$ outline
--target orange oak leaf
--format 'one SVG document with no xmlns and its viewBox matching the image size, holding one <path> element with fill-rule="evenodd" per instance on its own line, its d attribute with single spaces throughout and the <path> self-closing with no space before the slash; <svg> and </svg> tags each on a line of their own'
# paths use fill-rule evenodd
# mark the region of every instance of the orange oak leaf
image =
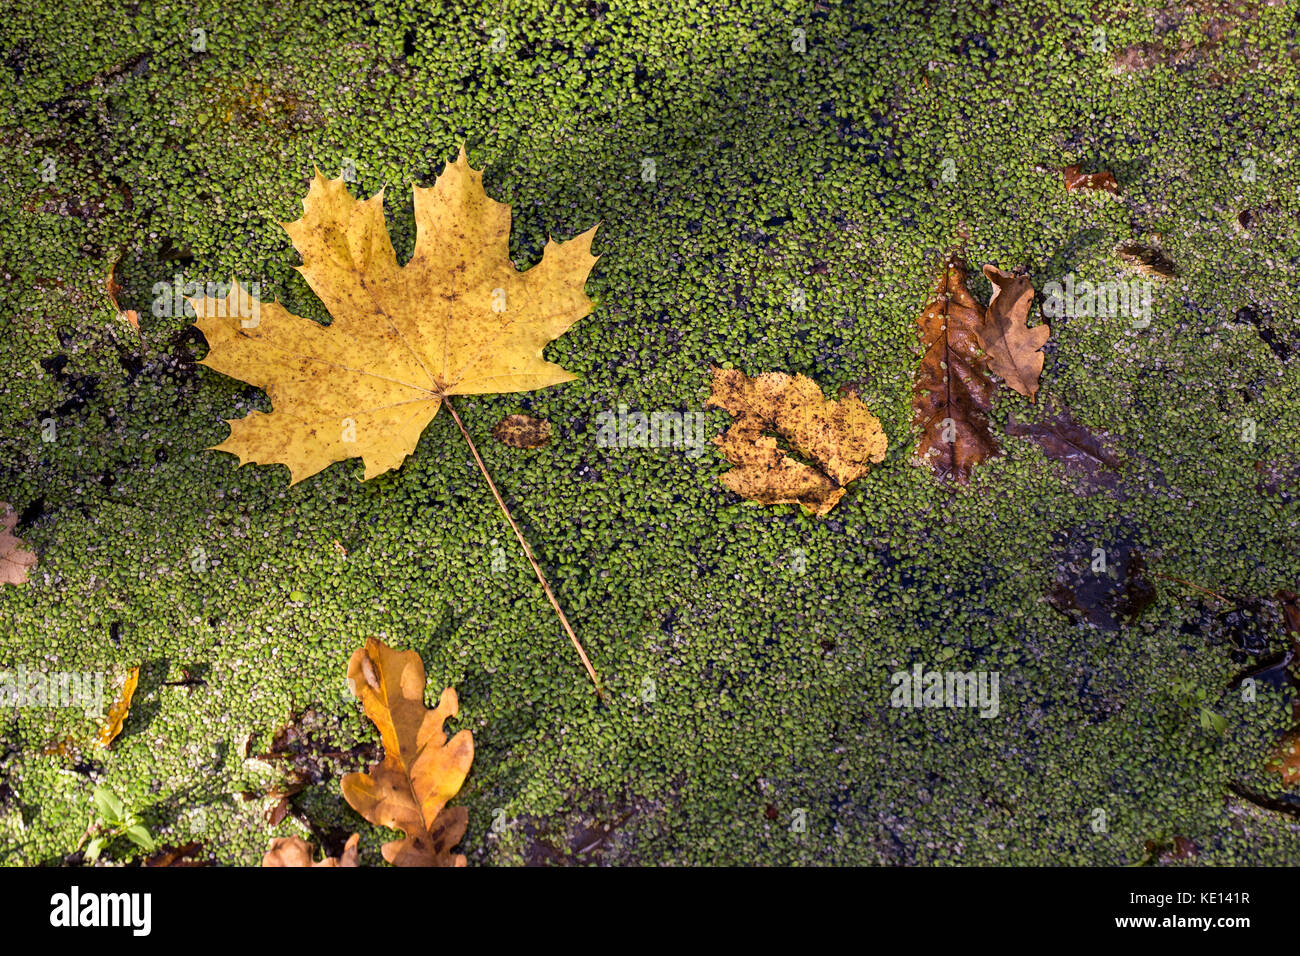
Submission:
<svg viewBox="0 0 1300 956">
<path fill-rule="evenodd" d="M 1018 393 L 1035 401 L 1044 361 L 1042 350 L 1051 334 L 1050 327 L 1044 322 L 1030 329 L 1027 324 L 1034 301 L 1034 290 L 1028 276 L 1006 273 L 994 266 L 984 265 L 983 272 L 993 285 L 993 293 L 978 333 L 981 348 L 988 354 L 990 370 Z"/>
<path fill-rule="evenodd" d="M 340 858 L 328 857 L 320 861 L 314 860 L 314 848 L 312 844 L 296 836 L 273 839 L 261 863 L 262 867 L 359 867 L 358 850 L 359 834 L 352 834 L 347 841 Z"/>
<path fill-rule="evenodd" d="M 340 782 L 346 801 L 371 823 L 403 831 L 405 838 L 386 843 L 381 850 L 386 861 L 397 866 L 465 866 L 465 856 L 451 852 L 464 833 L 469 818 L 465 807 L 446 808 L 446 804 L 460 789 L 473 761 L 473 739 L 469 730 L 461 730 L 448 740 L 442 725 L 458 713 L 458 698 L 453 688 L 443 690 L 438 706 L 431 710 L 424 705 L 426 678 L 423 663 L 415 651 L 398 652 L 372 637 L 349 661 L 348 684 L 381 734 L 385 757 L 364 773 L 347 773 Z"/>
<path fill-rule="evenodd" d="M 985 311 L 967 287 L 967 265 L 955 252 L 942 262 L 934 291 L 918 319 L 920 337 L 925 353 L 915 379 L 913 403 L 913 424 L 920 432 L 918 455 L 929 464 L 936 475 L 965 484 L 973 468 L 999 450 L 988 421 L 994 387 L 988 372 L 989 357 L 981 350 L 979 332 L 985 322 Z"/>
</svg>

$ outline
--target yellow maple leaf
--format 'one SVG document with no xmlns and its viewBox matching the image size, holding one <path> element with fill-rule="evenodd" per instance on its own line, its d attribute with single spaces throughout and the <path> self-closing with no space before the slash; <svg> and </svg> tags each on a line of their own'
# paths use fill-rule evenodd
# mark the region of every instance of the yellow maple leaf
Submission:
<svg viewBox="0 0 1300 956">
<path fill-rule="evenodd" d="M 412 260 L 399 266 L 385 224 L 382 192 L 364 202 L 351 197 L 342 179 L 328 180 L 317 173 L 310 186 L 301 219 L 283 225 L 304 260 L 298 269 L 334 319 L 328 327 L 290 313 L 277 303 L 257 304 L 234 282 L 226 297 L 192 299 L 198 326 L 211 347 L 202 364 L 266 390 L 274 410 L 229 422 L 231 433 L 216 449 L 237 455 L 242 463 L 285 463 L 295 484 L 338 461 L 361 456 L 367 479 L 400 466 L 449 395 L 527 391 L 573 380 L 575 376 L 541 356 L 544 347 L 589 313 L 593 305 L 583 288 L 597 257 L 589 252 L 597 226 L 566 242 L 548 241 L 539 265 L 520 273 L 509 259 L 510 206 L 489 199 L 463 148 L 431 188 L 413 188 L 417 237 Z"/>
<path fill-rule="evenodd" d="M 451 852 L 464 833 L 468 818 L 464 807 L 446 808 L 446 803 L 459 791 L 472 764 L 474 751 L 472 733 L 463 729 L 448 740 L 443 728 L 446 720 L 458 714 L 458 698 L 453 688 L 444 689 L 435 710 L 424 706 L 426 676 L 422 661 L 415 651 L 398 652 L 372 637 L 352 655 L 348 670 L 348 685 L 361 701 L 364 711 L 380 732 L 385 756 L 365 773 L 348 773 L 340 783 L 346 801 L 369 822 L 403 831 L 406 838 L 386 843 L 381 850 L 386 861 L 398 866 L 465 866 L 465 857 Z"/>
</svg>

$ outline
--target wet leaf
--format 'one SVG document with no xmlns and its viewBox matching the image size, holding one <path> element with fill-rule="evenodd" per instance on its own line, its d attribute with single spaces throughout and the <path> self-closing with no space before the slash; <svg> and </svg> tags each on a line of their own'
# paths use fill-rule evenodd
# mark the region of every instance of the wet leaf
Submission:
<svg viewBox="0 0 1300 956">
<path fill-rule="evenodd" d="M 1115 247 L 1114 252 L 1125 264 L 1144 275 L 1164 279 L 1173 278 L 1178 272 L 1173 261 L 1158 248 L 1136 242 L 1124 242 Z"/>
<path fill-rule="evenodd" d="M 520 449 L 530 449 L 542 447 L 549 443 L 551 436 L 551 427 L 548 421 L 523 414 L 512 414 L 504 417 L 493 430 L 493 438 L 508 446 Z"/>
<path fill-rule="evenodd" d="M 1028 276 L 1006 273 L 994 266 L 986 265 L 982 270 L 994 289 L 983 321 L 978 329 L 980 347 L 988 354 L 990 371 L 1019 393 L 1035 401 L 1044 362 L 1043 348 L 1052 332 L 1046 322 L 1029 329 L 1028 322 L 1034 302 L 1034 290 Z"/>
<path fill-rule="evenodd" d="M 1010 417 L 1006 430 L 1007 435 L 1028 437 L 1039 444 L 1047 458 L 1063 463 L 1068 471 L 1079 475 L 1086 483 L 1100 487 L 1113 487 L 1117 484 L 1120 461 L 1108 444 L 1108 435 L 1092 431 L 1076 421 L 1066 409 L 1054 415 L 1028 423 L 1018 422 L 1014 416 Z"/>
<path fill-rule="evenodd" d="M 351 656 L 348 673 L 349 686 L 362 702 L 365 713 L 380 731 L 385 756 L 366 773 L 350 773 L 342 779 L 343 794 L 348 803 L 371 823 L 403 831 L 406 837 L 383 845 L 383 857 L 395 866 L 465 866 L 465 856 L 451 852 L 465 832 L 468 816 L 464 807 L 446 808 L 446 803 L 459 791 L 474 759 L 471 731 L 461 730 L 448 740 L 444 731 L 445 720 L 458 714 L 458 701 L 454 688 L 445 689 L 435 710 L 424 705 L 426 677 L 423 664 L 415 651 L 398 652 L 372 638 Z"/>
<path fill-rule="evenodd" d="M 291 314 L 277 303 L 254 306 L 237 284 L 224 299 L 195 299 L 196 323 L 212 347 L 203 364 L 266 390 L 274 409 L 230 422 L 231 435 L 217 447 L 249 462 L 286 464 L 294 484 L 338 461 L 361 456 L 367 479 L 400 466 L 448 396 L 527 391 L 573 380 L 575 376 L 542 357 L 543 348 L 591 311 L 592 303 L 583 290 L 596 257 L 589 252 L 596 227 L 567 242 L 548 241 L 539 265 L 519 273 L 509 257 L 510 207 L 489 199 L 462 149 L 457 161 L 449 163 L 433 187 L 413 189 L 417 237 L 412 260 L 399 266 L 385 225 L 382 192 L 363 203 L 350 196 L 342 179 L 328 180 L 316 173 L 304 202 L 304 217 L 284 226 L 304 261 L 299 270 L 334 318 L 329 327 Z"/>
<path fill-rule="evenodd" d="M 1119 190 L 1116 178 L 1112 172 L 1105 170 L 1095 173 L 1082 173 L 1080 165 L 1073 165 L 1063 168 L 1062 173 L 1067 191 L 1085 189 L 1105 191 L 1116 195 Z"/>
<path fill-rule="evenodd" d="M 359 834 L 354 834 L 347 840 L 342 855 L 338 858 L 328 857 L 320 861 L 314 859 L 314 845 L 296 836 L 273 839 L 262 861 L 262 867 L 359 867 L 358 852 Z"/>
<path fill-rule="evenodd" d="M 100 748 L 107 748 L 120 735 L 130 712 L 132 699 L 137 688 L 140 668 L 136 667 L 130 670 L 118 698 L 110 708 L 95 740 L 95 745 Z"/>
<path fill-rule="evenodd" d="M 28 581 L 28 570 L 36 565 L 37 556 L 26 548 L 23 542 L 12 533 L 18 521 L 18 514 L 9 503 L 0 502 L 0 584 L 21 584 Z"/>
<path fill-rule="evenodd" d="M 917 454 L 928 463 L 936 475 L 965 484 L 975 466 L 999 451 L 988 421 L 994 387 L 988 372 L 989 357 L 980 348 L 979 332 L 985 321 L 984 309 L 971 294 L 967 284 L 967 265 L 958 255 L 950 254 L 940 266 L 936 287 L 917 321 L 925 353 L 914 382 L 914 426 L 921 431 Z"/>
<path fill-rule="evenodd" d="M 799 504 L 814 514 L 825 515 L 842 499 L 847 485 L 868 472 L 871 464 L 883 461 L 888 443 L 879 421 L 854 394 L 837 401 L 825 399 L 819 386 L 806 376 L 767 372 L 752 379 L 737 370 L 715 368 L 708 405 L 725 409 L 737 418 L 724 434 L 714 439 L 734 467 L 720 475 L 721 484 L 743 497 L 764 504 Z"/>
</svg>

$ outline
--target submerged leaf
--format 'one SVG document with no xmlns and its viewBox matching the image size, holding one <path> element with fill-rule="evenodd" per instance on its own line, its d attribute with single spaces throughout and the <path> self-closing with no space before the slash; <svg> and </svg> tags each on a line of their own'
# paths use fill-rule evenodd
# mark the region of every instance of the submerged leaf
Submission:
<svg viewBox="0 0 1300 956">
<path fill-rule="evenodd" d="M 531 449 L 543 447 L 549 443 L 551 436 L 551 427 L 548 421 L 524 414 L 512 414 L 504 417 L 493 430 L 493 437 L 498 441 L 508 446 L 520 449 Z"/>
<path fill-rule="evenodd" d="M 853 393 L 838 401 L 825 399 L 817 383 L 804 376 L 769 372 L 751 379 L 738 370 L 714 368 L 709 405 L 725 409 L 737 419 L 715 442 L 734 467 L 720 476 L 721 482 L 735 493 L 762 504 L 799 504 L 814 514 L 825 515 L 840 501 L 849 483 L 867 473 L 871 464 L 883 461 L 888 442 L 878 420 Z M 778 436 L 788 444 L 789 452 L 778 445 Z"/>
<path fill-rule="evenodd" d="M 344 797 L 355 810 L 372 823 L 403 831 L 407 836 L 383 845 L 383 858 L 396 866 L 465 866 L 465 856 L 451 852 L 464 833 L 469 817 L 464 807 L 445 808 L 446 803 L 459 791 L 473 761 L 473 742 L 470 730 L 461 730 L 448 741 L 442 725 L 459 712 L 455 689 L 445 688 L 436 709 L 430 710 L 424 704 L 426 677 L 419 655 L 413 651 L 399 652 L 372 638 L 351 656 L 348 673 L 349 686 L 360 699 L 366 714 L 380 731 L 385 756 L 366 773 L 350 773 L 341 780 Z"/>
<path fill-rule="evenodd" d="M 1080 165 L 1073 165 L 1063 168 L 1062 173 L 1067 191 L 1082 189 L 1105 191 L 1116 195 L 1119 190 L 1116 178 L 1111 171 L 1105 170 L 1095 173 L 1082 173 Z"/>
<path fill-rule="evenodd" d="M 23 542 L 12 533 L 18 521 L 18 514 L 9 503 L 0 502 L 0 584 L 22 584 L 28 580 L 28 569 L 36 565 L 37 556 L 26 548 Z"/>
<path fill-rule="evenodd" d="M 1157 248 L 1136 242 L 1124 242 L 1115 247 L 1114 252 L 1123 262 L 1143 275 L 1165 279 L 1174 277 L 1177 273 L 1176 266 L 1170 258 Z"/>
</svg>

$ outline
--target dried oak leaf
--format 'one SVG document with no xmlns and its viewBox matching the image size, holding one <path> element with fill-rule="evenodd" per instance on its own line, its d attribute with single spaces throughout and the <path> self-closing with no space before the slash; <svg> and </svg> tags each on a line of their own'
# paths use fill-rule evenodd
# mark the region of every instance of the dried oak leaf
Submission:
<svg viewBox="0 0 1300 956">
<path fill-rule="evenodd" d="M 276 838 L 271 841 L 270 846 L 261 863 L 261 867 L 359 867 L 358 850 L 359 834 L 353 834 L 347 841 L 340 858 L 327 857 L 319 862 L 314 859 L 314 848 L 312 844 L 298 837 Z"/>
<path fill-rule="evenodd" d="M 12 533 L 18 521 L 18 514 L 9 503 L 0 502 L 0 583 L 21 584 L 28 581 L 28 569 L 36 565 L 37 556 L 26 548 L 23 542 Z"/>
<path fill-rule="evenodd" d="M 326 180 L 317 171 L 305 200 L 303 218 L 283 225 L 304 260 L 298 269 L 334 318 L 329 327 L 291 314 L 277 303 L 250 306 L 249 296 L 234 283 L 226 299 L 194 299 L 198 327 L 212 347 L 202 364 L 266 390 L 274 409 L 230 422 L 231 436 L 215 447 L 248 462 L 286 464 L 294 484 L 338 461 L 361 456 L 367 479 L 400 466 L 446 398 L 454 395 L 527 391 L 573 380 L 576 376 L 542 357 L 543 348 L 592 310 L 583 286 L 596 258 L 589 252 L 596 227 L 567 242 L 548 241 L 538 266 L 518 272 L 509 257 L 510 207 L 488 198 L 463 149 L 431 188 L 414 188 L 415 248 L 409 263 L 399 266 L 385 225 L 382 193 L 362 202 L 351 197 L 342 179 Z"/>
<path fill-rule="evenodd" d="M 719 476 L 723 485 L 740 496 L 764 504 L 799 504 L 818 516 L 827 514 L 845 494 L 845 487 L 884 459 L 888 441 L 878 420 L 853 393 L 838 401 L 825 399 L 818 384 L 805 376 L 768 372 L 751 379 L 739 370 L 714 368 L 709 406 L 720 407 L 737 417 L 726 432 L 714 439 L 726 457 L 735 467 Z M 778 446 L 778 438 L 764 432 L 774 432 L 789 445 L 790 452 Z"/>
<path fill-rule="evenodd" d="M 549 443 L 551 436 L 551 427 L 548 421 L 524 414 L 512 414 L 506 416 L 497 424 L 492 433 L 496 440 L 508 446 L 520 449 L 532 449 L 542 447 Z"/>
<path fill-rule="evenodd" d="M 140 668 L 136 667 L 130 670 L 118 698 L 109 710 L 95 740 L 95 745 L 100 748 L 107 748 L 120 734 L 129 715 L 132 700 L 138 684 Z"/>
<path fill-rule="evenodd" d="M 994 388 L 988 372 L 989 357 L 981 351 L 979 332 L 985 321 L 984 310 L 967 288 L 967 263 L 954 254 L 947 257 L 940 269 L 936 286 L 917 323 L 925 354 L 916 376 L 913 402 L 915 427 L 921 430 L 917 451 L 937 475 L 966 483 L 974 466 L 995 454 L 999 447 L 991 432 L 988 420 Z"/>
<path fill-rule="evenodd" d="M 1087 189 L 1105 191 L 1116 195 L 1119 190 L 1116 178 L 1111 171 L 1105 170 L 1095 173 L 1082 173 L 1080 165 L 1073 165 L 1063 168 L 1062 173 L 1067 191 L 1072 191 L 1080 189 Z"/>
<path fill-rule="evenodd" d="M 459 791 L 473 761 L 473 739 L 469 730 L 461 730 L 448 741 L 442 725 L 459 712 L 455 689 L 444 689 L 437 707 L 431 711 L 424 705 L 425 670 L 418 654 L 413 651 L 399 652 L 372 638 L 352 655 L 348 671 L 348 685 L 361 700 L 365 713 L 380 731 L 384 749 L 384 760 L 372 765 L 368 773 L 347 773 L 341 782 L 344 797 L 355 810 L 372 823 L 402 831 L 406 837 L 385 844 L 381 850 L 386 861 L 397 866 L 465 866 L 465 856 L 451 852 L 464 834 L 469 815 L 464 807 L 445 808 L 446 803 Z"/>
<path fill-rule="evenodd" d="M 1028 321 L 1034 302 L 1034 290 L 1028 276 L 1006 273 L 994 266 L 986 265 L 982 270 L 994 289 L 983 321 L 977 332 L 981 348 L 989 355 L 989 369 L 1018 393 L 1035 401 L 1044 361 L 1042 350 L 1050 336 L 1050 328 L 1045 322 L 1029 329 Z"/>
</svg>

